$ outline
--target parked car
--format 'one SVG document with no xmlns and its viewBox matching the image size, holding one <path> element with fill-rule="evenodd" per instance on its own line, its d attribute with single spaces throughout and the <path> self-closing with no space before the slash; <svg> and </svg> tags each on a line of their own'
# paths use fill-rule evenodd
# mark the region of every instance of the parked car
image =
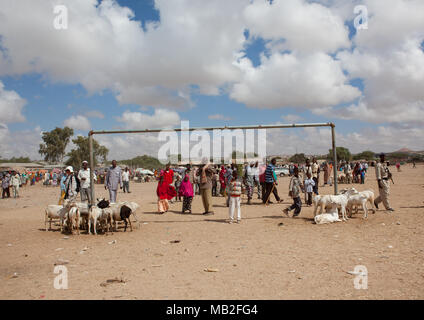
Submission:
<svg viewBox="0 0 424 320">
<path fill-rule="evenodd" d="M 289 170 L 288 168 L 278 167 L 276 169 L 275 167 L 275 172 L 277 176 L 283 177 L 285 176 L 289 176 Z"/>
</svg>

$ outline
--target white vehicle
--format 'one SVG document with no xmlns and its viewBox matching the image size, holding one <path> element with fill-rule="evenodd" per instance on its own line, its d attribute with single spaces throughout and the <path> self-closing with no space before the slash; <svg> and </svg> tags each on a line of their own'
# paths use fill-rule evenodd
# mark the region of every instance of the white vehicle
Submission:
<svg viewBox="0 0 424 320">
<path fill-rule="evenodd" d="M 276 167 L 275 170 L 276 175 L 281 177 L 288 176 L 289 176 L 289 169 L 281 167 Z"/>
</svg>

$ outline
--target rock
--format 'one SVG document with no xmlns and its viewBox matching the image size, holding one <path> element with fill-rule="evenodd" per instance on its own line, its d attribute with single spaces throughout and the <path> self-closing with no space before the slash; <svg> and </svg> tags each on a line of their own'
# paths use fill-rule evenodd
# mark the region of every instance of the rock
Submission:
<svg viewBox="0 0 424 320">
<path fill-rule="evenodd" d="M 278 226 L 283 226 L 285 224 L 281 222 L 281 223 L 278 224 Z"/>
<path fill-rule="evenodd" d="M 69 236 L 64 236 L 63 239 L 69 239 Z"/>
<path fill-rule="evenodd" d="M 399 222 L 395 223 L 398 225 L 401 225 L 401 223 Z"/>
<path fill-rule="evenodd" d="M 69 263 L 69 261 L 67 260 L 62 259 L 58 259 L 56 263 L 53 264 L 56 265 L 64 265 Z"/>
<path fill-rule="evenodd" d="M 55 251 L 60 251 L 64 249 L 65 248 L 59 248 L 55 249 Z"/>
<path fill-rule="evenodd" d="M 390 249 L 394 247 L 392 245 L 388 245 L 388 249 L 389 247 Z"/>
<path fill-rule="evenodd" d="M 288 273 L 295 273 L 297 271 L 295 270 L 292 270 L 288 271 Z"/>
<path fill-rule="evenodd" d="M 16 278 L 18 278 L 18 274 L 15 272 L 14 274 L 9 277 L 9 279 Z"/>
<path fill-rule="evenodd" d="M 114 244 L 118 243 L 117 242 L 117 240 L 113 240 L 113 241 L 108 242 L 109 245 Z"/>
<path fill-rule="evenodd" d="M 179 243 L 182 241 L 180 240 L 174 240 L 170 241 L 170 243 Z"/>
<path fill-rule="evenodd" d="M 9 243 L 9 244 L 6 245 L 9 247 L 11 247 L 13 245 Z"/>
<path fill-rule="evenodd" d="M 207 268 L 203 270 L 206 272 L 219 272 L 219 269 L 211 268 Z"/>
</svg>

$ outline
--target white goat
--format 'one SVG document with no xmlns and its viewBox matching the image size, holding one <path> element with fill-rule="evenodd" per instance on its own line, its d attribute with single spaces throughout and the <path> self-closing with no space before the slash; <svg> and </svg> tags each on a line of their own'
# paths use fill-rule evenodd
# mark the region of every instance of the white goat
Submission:
<svg viewBox="0 0 424 320">
<path fill-rule="evenodd" d="M 332 204 L 330 208 L 328 209 L 327 209 L 326 213 L 321 214 L 314 217 L 314 220 L 316 224 L 323 224 L 335 222 L 339 222 L 342 220 L 340 220 L 338 215 L 337 204 Z"/>
<path fill-rule="evenodd" d="M 358 207 L 361 206 L 364 211 L 364 215 L 363 219 L 368 217 L 368 212 L 367 203 L 368 201 L 371 205 L 371 209 L 373 213 L 375 213 L 374 204 L 374 192 L 371 190 L 367 190 L 359 192 L 355 188 L 351 187 L 353 188 L 345 189 L 341 190 L 341 193 L 343 193 L 347 194 L 349 199 L 348 204 L 349 217 L 351 217 L 353 213 L 353 209 L 355 209 L 355 213 L 359 212 L 358 211 Z"/>
<path fill-rule="evenodd" d="M 74 228 L 75 230 L 76 228 L 78 236 L 80 234 L 79 229 L 80 217 L 80 213 L 78 207 L 75 203 L 71 203 L 69 209 L 67 213 L 67 225 L 69 230 L 73 235 L 74 233 Z"/>
<path fill-rule="evenodd" d="M 106 226 L 108 232 L 109 230 L 109 224 L 108 213 L 101 209 L 96 206 L 92 206 L 89 211 L 88 224 L 88 234 L 91 234 L 91 224 L 93 224 L 94 232 L 97 236 L 97 222 L 99 222 L 101 226 L 107 225 Z"/>
<path fill-rule="evenodd" d="M 45 227 L 46 231 L 48 231 L 47 226 L 47 222 L 49 222 L 49 230 L 51 230 L 51 226 L 53 219 L 61 221 L 60 222 L 60 227 L 61 233 L 63 230 L 63 225 L 68 209 L 65 207 L 61 205 L 48 205 L 45 210 Z"/>
<path fill-rule="evenodd" d="M 348 199 L 347 195 L 345 194 L 341 194 L 339 195 L 319 195 L 315 196 L 313 200 L 315 208 L 314 209 L 314 216 L 315 218 L 318 207 L 320 207 L 320 214 L 322 214 L 325 208 L 334 206 L 332 204 L 336 204 L 338 208 L 340 208 L 342 215 L 342 220 L 344 221 L 348 220 L 347 216 L 346 215 L 346 210 Z"/>
</svg>

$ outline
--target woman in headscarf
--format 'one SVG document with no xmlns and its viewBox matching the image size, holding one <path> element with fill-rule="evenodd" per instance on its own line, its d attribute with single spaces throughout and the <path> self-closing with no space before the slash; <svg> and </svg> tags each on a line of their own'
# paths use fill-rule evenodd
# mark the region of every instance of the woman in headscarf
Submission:
<svg viewBox="0 0 424 320">
<path fill-rule="evenodd" d="M 168 187 L 169 185 L 165 182 L 164 177 L 164 175 L 160 175 L 158 184 L 157 188 L 158 204 L 158 210 L 160 214 L 163 214 L 169 210 L 168 195 Z"/>
<path fill-rule="evenodd" d="M 185 174 L 184 178 L 181 183 L 179 191 L 179 195 L 184 197 L 183 198 L 182 213 L 186 213 L 184 212 L 188 210 L 191 215 L 191 207 L 192 201 L 194 194 L 192 185 L 188 174 Z"/>
<path fill-rule="evenodd" d="M 226 171 L 225 166 L 222 165 L 221 168 L 219 175 L 219 179 L 221 186 L 220 191 L 222 196 L 223 195 L 225 198 L 226 188 L 225 175 Z"/>
<path fill-rule="evenodd" d="M 329 175 L 330 169 L 328 162 L 327 161 L 324 165 L 323 169 L 324 173 L 324 185 L 327 185 L 329 179 Z"/>
</svg>

